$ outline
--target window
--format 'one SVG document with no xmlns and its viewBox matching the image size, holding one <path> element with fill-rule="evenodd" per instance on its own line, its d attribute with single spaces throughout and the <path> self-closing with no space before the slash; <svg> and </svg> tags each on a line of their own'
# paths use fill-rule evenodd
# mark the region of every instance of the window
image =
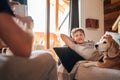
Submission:
<svg viewBox="0 0 120 80">
<path fill-rule="evenodd" d="M 59 33 L 63 33 L 68 34 L 68 30 L 69 18 L 69 0 L 50 0 L 50 39 L 49 43 L 50 47 L 60 46 L 60 44 Z M 46 27 L 46 1 L 48 0 L 28 0 L 28 14 L 30 17 L 31 15 L 34 21 L 34 26 L 33 30 L 35 34 L 35 44 L 34 48 L 36 49 L 41 49 L 45 47 L 45 37 L 44 35 Z M 39 45 L 39 48 L 38 47 Z"/>
<path fill-rule="evenodd" d="M 28 14 L 30 17 L 31 15 L 34 21 L 34 27 L 33 31 L 36 32 L 44 32 L 45 31 L 45 27 L 46 25 L 45 26 L 46 13 L 45 14 L 46 10 L 46 1 L 44 0 L 40 1 L 42 0 L 35 0 L 37 1 L 33 0 L 28 0 Z M 41 4 L 41 2 L 42 2 L 42 3 Z"/>
</svg>

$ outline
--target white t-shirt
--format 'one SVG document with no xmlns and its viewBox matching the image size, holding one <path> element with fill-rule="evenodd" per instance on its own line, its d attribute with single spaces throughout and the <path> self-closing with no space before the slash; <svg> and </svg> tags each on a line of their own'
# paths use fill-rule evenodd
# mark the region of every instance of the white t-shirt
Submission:
<svg viewBox="0 0 120 80">
<path fill-rule="evenodd" d="M 102 53 L 101 53 L 98 51 L 94 49 L 94 42 L 89 42 L 89 41 L 82 44 L 75 44 L 75 42 L 71 48 L 81 56 L 86 59 L 89 60 L 98 60 L 103 56 Z"/>
</svg>

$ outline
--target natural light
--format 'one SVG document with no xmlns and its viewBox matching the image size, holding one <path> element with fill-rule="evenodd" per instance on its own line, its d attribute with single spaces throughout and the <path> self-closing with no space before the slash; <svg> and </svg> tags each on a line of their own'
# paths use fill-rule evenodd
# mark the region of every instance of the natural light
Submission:
<svg viewBox="0 0 120 80">
<path fill-rule="evenodd" d="M 46 19 L 46 0 L 28 0 L 28 16 L 31 16 L 33 18 L 34 22 L 34 26 L 33 31 L 36 32 L 45 32 L 46 26 L 46 21 L 45 23 Z M 59 25 L 58 25 L 59 27 L 62 23 L 63 28 L 62 26 L 60 32 L 62 33 L 66 33 L 67 35 L 68 31 L 67 33 L 68 29 L 67 31 L 68 27 L 68 20 L 69 22 L 68 18 L 69 20 L 68 16 L 66 20 L 63 25 L 62 22 L 67 15 L 68 15 L 69 11 L 69 7 L 67 6 L 64 7 L 64 6 L 63 7 L 63 8 L 59 10 L 59 18 L 58 16 L 59 21 L 58 19 L 59 23 L 58 21 Z M 56 17 L 55 12 L 55 7 L 53 3 L 52 5 L 51 3 L 50 8 L 50 32 L 55 32 L 55 15 Z M 62 0 L 60 0 L 60 4 L 63 5 L 65 5 L 63 4 Z M 52 3 L 52 1 L 55 1 L 53 0 L 50 0 L 51 2 Z"/>
<path fill-rule="evenodd" d="M 36 32 L 44 32 L 45 30 L 45 28 L 46 24 L 45 26 L 46 13 L 45 14 L 46 10 L 46 0 L 28 0 L 28 14 L 30 17 L 31 15 L 34 21 L 34 26 L 33 31 Z"/>
<path fill-rule="evenodd" d="M 36 45 L 38 46 L 39 44 L 41 50 L 41 46 L 42 47 L 44 48 L 45 44 L 45 34 L 44 34 L 47 28 L 46 22 L 47 12 L 46 14 L 47 9 L 46 6 L 47 8 L 46 3 L 47 3 L 46 1 L 48 0 L 28 0 L 28 16 L 31 16 L 33 18 L 34 24 L 33 32 L 35 32 L 35 47 Z M 60 30 L 57 31 L 56 28 L 56 15 L 57 17 L 56 13 L 55 4 L 55 0 L 50 0 L 50 34 L 49 32 L 50 36 L 50 47 L 59 46 L 60 46 L 59 36 L 59 32 L 60 33 L 68 34 L 68 30 L 69 16 L 68 17 L 69 11 L 69 4 L 64 2 L 63 0 L 59 0 L 59 6 L 58 4 L 59 8 L 57 9 L 58 11 L 58 27 L 61 27 Z"/>
</svg>

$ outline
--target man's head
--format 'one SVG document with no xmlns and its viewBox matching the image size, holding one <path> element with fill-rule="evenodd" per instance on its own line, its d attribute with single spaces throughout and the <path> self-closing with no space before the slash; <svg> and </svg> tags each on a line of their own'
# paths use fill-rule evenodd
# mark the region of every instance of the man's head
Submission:
<svg viewBox="0 0 120 80">
<path fill-rule="evenodd" d="M 15 7 L 16 5 L 20 5 L 21 4 L 17 1 L 13 1 L 11 0 L 10 3 L 12 10 L 15 11 Z"/>
<path fill-rule="evenodd" d="M 79 28 L 74 28 L 73 30 L 72 28 L 71 35 L 72 37 L 75 42 L 79 44 L 83 43 L 85 40 L 85 33 L 83 29 Z"/>
</svg>

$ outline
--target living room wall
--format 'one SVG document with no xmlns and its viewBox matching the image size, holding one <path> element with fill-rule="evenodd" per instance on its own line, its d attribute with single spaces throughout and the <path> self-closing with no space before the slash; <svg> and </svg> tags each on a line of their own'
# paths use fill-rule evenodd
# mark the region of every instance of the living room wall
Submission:
<svg viewBox="0 0 120 80">
<path fill-rule="evenodd" d="M 99 40 L 104 33 L 104 17 L 103 4 L 103 0 L 79 0 L 81 1 L 80 5 L 81 3 L 80 10 L 81 10 L 80 19 L 81 27 L 84 28 L 86 35 L 86 40 L 94 40 L 96 42 Z M 97 19 L 98 21 L 98 28 L 86 28 L 86 19 L 88 18 L 93 19 Z"/>
</svg>

